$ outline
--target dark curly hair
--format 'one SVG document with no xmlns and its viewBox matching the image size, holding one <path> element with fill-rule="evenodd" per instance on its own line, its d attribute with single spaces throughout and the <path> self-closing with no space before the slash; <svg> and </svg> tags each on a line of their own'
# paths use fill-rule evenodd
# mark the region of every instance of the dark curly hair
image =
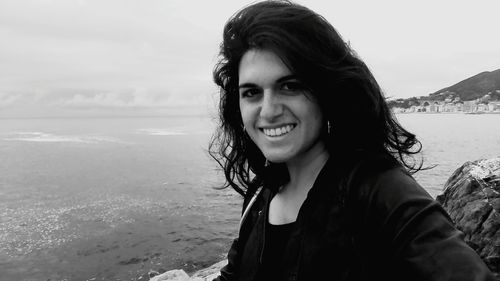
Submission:
<svg viewBox="0 0 500 281">
<path fill-rule="evenodd" d="M 352 157 L 353 153 L 384 153 L 396 159 L 411 173 L 422 169 L 422 162 L 415 160 L 413 156 L 421 151 L 421 144 L 414 135 L 403 128 L 397 121 L 388 107 L 380 87 L 367 67 L 338 33 L 324 18 L 307 8 L 289 1 L 264 1 L 246 7 L 231 17 L 224 27 L 223 41 L 220 47 L 220 59 L 213 71 L 214 82 L 220 87 L 220 97 L 219 110 L 220 124 L 209 145 L 209 154 L 222 166 L 227 181 L 225 187 L 230 186 L 244 196 L 252 193 L 263 181 L 266 160 L 260 150 L 244 131 L 239 107 L 238 80 L 238 71 L 241 58 L 249 49 L 265 49 L 273 52 L 280 57 L 285 64 L 305 85 L 316 98 L 325 117 L 332 125 L 332 133 L 323 135 L 330 154 L 336 157 Z"/>
</svg>

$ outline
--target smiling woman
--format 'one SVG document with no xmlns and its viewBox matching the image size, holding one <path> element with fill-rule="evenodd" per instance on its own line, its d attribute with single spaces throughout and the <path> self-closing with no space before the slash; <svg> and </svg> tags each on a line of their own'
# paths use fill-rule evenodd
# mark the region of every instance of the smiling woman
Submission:
<svg viewBox="0 0 500 281">
<path fill-rule="evenodd" d="M 228 265 L 222 269 L 217 281 L 230 280 L 494 280 L 492 274 L 476 253 L 463 242 L 462 236 L 443 209 L 410 175 L 423 167 L 412 158 L 421 148 L 420 142 L 399 124 L 388 108 L 380 88 L 369 70 L 324 18 L 305 7 L 286 1 L 264 1 L 246 7 L 231 18 L 225 26 L 220 61 L 214 69 L 214 80 L 220 88 L 220 126 L 211 143 L 210 152 L 224 170 L 227 183 L 244 197 L 240 230 L 228 254 Z"/>
</svg>

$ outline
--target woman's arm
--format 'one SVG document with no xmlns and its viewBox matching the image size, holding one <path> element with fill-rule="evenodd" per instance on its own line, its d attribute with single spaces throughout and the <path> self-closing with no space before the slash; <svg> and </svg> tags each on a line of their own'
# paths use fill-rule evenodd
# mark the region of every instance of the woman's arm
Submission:
<svg viewBox="0 0 500 281">
<path fill-rule="evenodd" d="M 236 238 L 233 242 L 228 253 L 228 264 L 221 269 L 220 274 L 217 278 L 213 279 L 213 281 L 231 281 L 236 280 L 237 277 L 236 272 L 238 256 L 238 238 Z"/>
<path fill-rule="evenodd" d="M 221 275 L 212 281 L 231 281 L 237 279 L 237 266 L 239 258 L 239 251 L 238 253 L 239 245 L 239 238 L 236 238 L 233 242 L 231 247 L 228 253 L 228 264 L 221 269 Z M 251 207 L 252 207 L 260 194 L 262 190 L 262 186 L 256 190 L 253 196 L 249 197 L 244 201 L 242 211 L 242 216 L 240 221 L 239 230 L 240 237 L 244 231 L 243 229 L 243 225 L 246 221 L 248 215 L 249 215 Z"/>
<path fill-rule="evenodd" d="M 391 262 L 391 267 L 394 275 L 399 277 L 403 280 L 461 280 L 465 281 L 476 280 L 495 280 L 491 272 L 475 251 L 466 244 L 463 239 L 463 233 L 457 230 L 445 210 L 411 177 L 400 168 L 396 168 L 385 172 L 360 186 L 360 204 L 363 211 L 362 218 L 362 224 L 365 231 L 371 231 L 365 240 L 367 245 L 374 243 L 381 246 L 367 247 L 374 250 L 375 254 L 379 251 L 385 251 Z"/>
</svg>

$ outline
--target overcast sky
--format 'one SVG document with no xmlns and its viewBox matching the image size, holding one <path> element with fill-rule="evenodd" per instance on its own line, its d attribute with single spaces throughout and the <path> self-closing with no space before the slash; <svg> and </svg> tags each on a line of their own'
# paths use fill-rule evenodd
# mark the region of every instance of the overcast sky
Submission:
<svg viewBox="0 0 500 281">
<path fill-rule="evenodd" d="M 224 23 L 236 10 L 253 1 L 119 0 L 0 0 L 0 112 L 21 112 L 28 110 L 52 108 L 66 109 L 85 108 L 155 108 L 192 106 L 202 108 L 213 108 L 216 90 L 211 80 L 211 72 L 216 59 Z M 298 2 L 323 15 L 351 45 L 371 69 L 388 97 L 406 97 L 426 95 L 483 71 L 490 71 L 500 68 L 500 0 L 452 1 L 338 1 L 304 0 Z"/>
</svg>

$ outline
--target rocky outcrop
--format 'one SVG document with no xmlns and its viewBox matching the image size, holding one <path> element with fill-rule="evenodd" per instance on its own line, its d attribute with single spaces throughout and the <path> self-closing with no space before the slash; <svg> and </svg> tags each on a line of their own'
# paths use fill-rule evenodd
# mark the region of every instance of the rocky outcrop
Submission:
<svg viewBox="0 0 500 281">
<path fill-rule="evenodd" d="M 221 268 L 227 264 L 227 260 L 223 260 L 209 267 L 196 272 L 191 276 L 182 270 L 171 270 L 159 275 L 153 277 L 148 281 L 211 281 L 218 276 Z"/>
<path fill-rule="evenodd" d="M 185 281 L 190 279 L 189 275 L 185 272 L 183 270 L 175 269 L 176 270 L 171 270 L 156 276 L 155 276 L 148 280 L 150 281 Z"/>
<path fill-rule="evenodd" d="M 498 280 L 500 280 L 500 157 L 491 159 L 467 162 L 457 169 L 449 179 L 445 185 L 443 194 L 438 196 L 437 200 L 441 203 L 455 223 L 456 227 L 464 233 L 466 243 L 474 249 L 496 275 Z"/>
</svg>

